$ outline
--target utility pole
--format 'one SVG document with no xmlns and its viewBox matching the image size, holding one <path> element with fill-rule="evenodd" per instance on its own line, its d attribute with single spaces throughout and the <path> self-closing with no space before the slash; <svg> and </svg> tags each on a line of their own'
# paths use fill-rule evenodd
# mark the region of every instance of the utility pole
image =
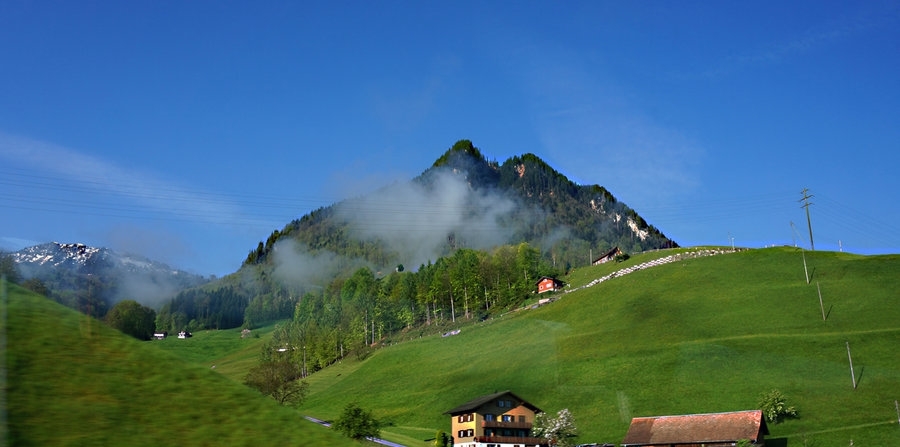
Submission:
<svg viewBox="0 0 900 447">
<path fill-rule="evenodd" d="M 821 291 L 818 280 L 817 283 L 817 287 L 820 304 L 823 320 L 824 322 L 826 319 L 826 313 L 825 313 Z"/>
<path fill-rule="evenodd" d="M 853 388 L 856 389 L 857 387 L 857 382 L 855 376 L 854 370 L 853 369 L 852 358 L 850 349 L 849 344 L 849 342 L 846 342 L 846 345 L 847 349 L 851 375 Z"/>
<path fill-rule="evenodd" d="M 805 251 L 801 246 L 801 250 L 804 268 L 807 285 L 808 284 L 810 283 L 810 279 L 807 264 L 805 257 Z"/>
<path fill-rule="evenodd" d="M 897 400 L 895 400 L 895 408 L 897 412 L 898 416 L 898 424 L 900 424 L 900 402 L 899 404 Z"/>
<path fill-rule="evenodd" d="M 810 215 L 809 211 L 809 207 L 812 203 L 808 200 L 815 196 L 808 194 L 808 188 L 804 188 L 800 193 L 804 195 L 799 202 L 803 202 L 802 208 L 805 208 L 809 231 L 811 250 L 815 251 L 814 250 L 813 234 L 812 233 Z"/>
</svg>

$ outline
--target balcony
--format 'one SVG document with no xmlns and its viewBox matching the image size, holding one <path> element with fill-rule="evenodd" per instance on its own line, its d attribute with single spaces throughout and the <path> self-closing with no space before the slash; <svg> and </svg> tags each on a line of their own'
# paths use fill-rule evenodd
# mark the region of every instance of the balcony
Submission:
<svg viewBox="0 0 900 447">
<path fill-rule="evenodd" d="M 518 429 L 531 430 L 533 425 L 532 423 L 528 422 L 504 422 L 494 420 L 496 421 L 482 421 L 482 428 L 497 428 L 514 429 Z"/>
<path fill-rule="evenodd" d="M 546 445 L 546 440 L 538 437 L 526 437 L 504 436 L 479 436 L 474 438 L 474 442 L 485 443 L 508 444 L 531 445 L 537 446 L 540 445 Z"/>
</svg>

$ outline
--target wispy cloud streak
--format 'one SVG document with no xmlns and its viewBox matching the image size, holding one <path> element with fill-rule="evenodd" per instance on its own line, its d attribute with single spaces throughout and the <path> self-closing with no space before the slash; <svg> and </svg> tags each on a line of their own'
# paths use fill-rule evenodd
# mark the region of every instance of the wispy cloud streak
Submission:
<svg viewBox="0 0 900 447">
<path fill-rule="evenodd" d="M 793 38 L 772 43 L 761 47 L 732 55 L 721 60 L 715 65 L 699 74 L 700 78 L 715 78 L 756 65 L 777 63 L 850 38 L 858 34 L 886 26 L 896 27 L 900 18 L 900 8 L 892 4 L 888 9 L 873 11 L 864 11 L 856 16 L 810 28 Z"/>
<path fill-rule="evenodd" d="M 181 220 L 220 225 L 232 225 L 238 222 L 245 224 L 262 224 L 246 214 L 235 204 L 223 196 L 189 189 L 175 182 L 159 178 L 142 170 L 124 167 L 112 162 L 64 147 L 44 142 L 0 133 L 0 159 L 4 159 L 6 165 L 22 168 L 31 174 L 19 178 L 26 178 L 19 184 L 43 190 L 44 196 L 35 198 L 38 202 L 50 200 L 57 190 L 61 195 L 67 191 L 93 192 L 96 196 L 103 194 L 124 199 L 124 203 L 108 206 L 111 210 L 126 214 L 151 212 L 165 215 Z M 81 194 L 82 199 L 90 201 L 98 198 L 90 199 L 90 194 Z"/>
</svg>

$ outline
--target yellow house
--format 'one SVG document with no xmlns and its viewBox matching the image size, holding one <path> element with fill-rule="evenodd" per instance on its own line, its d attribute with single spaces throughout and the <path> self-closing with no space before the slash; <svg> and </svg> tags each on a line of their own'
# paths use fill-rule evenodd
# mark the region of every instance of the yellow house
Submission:
<svg viewBox="0 0 900 447">
<path fill-rule="evenodd" d="M 501 392 L 479 397 L 446 412 L 451 418 L 451 432 L 454 447 L 534 447 L 546 445 L 546 440 L 531 435 L 535 416 L 541 410 L 508 390 Z"/>
</svg>

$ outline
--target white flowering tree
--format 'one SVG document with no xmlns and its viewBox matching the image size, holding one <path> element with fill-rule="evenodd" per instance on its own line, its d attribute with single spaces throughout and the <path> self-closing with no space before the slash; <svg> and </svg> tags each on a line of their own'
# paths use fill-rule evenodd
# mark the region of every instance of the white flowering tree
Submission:
<svg viewBox="0 0 900 447">
<path fill-rule="evenodd" d="M 570 447 L 574 445 L 574 439 L 577 435 L 577 427 L 576 429 L 574 418 L 569 410 L 566 408 L 559 411 L 554 417 L 546 413 L 540 413 L 535 417 L 534 426 L 534 432 L 535 436 L 543 438 L 547 440 L 550 446 L 555 447 Z"/>
</svg>

